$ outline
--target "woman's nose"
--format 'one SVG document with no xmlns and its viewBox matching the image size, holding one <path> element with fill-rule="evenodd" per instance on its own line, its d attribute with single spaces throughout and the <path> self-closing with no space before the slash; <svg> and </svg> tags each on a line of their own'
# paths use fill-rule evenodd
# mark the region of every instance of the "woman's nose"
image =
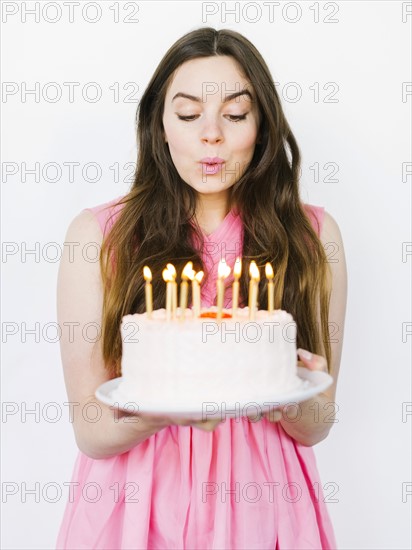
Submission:
<svg viewBox="0 0 412 550">
<path fill-rule="evenodd" d="M 221 130 L 220 125 L 215 121 L 207 121 L 202 129 L 201 134 L 201 139 L 203 143 L 219 143 L 223 141 L 223 134 Z"/>
</svg>

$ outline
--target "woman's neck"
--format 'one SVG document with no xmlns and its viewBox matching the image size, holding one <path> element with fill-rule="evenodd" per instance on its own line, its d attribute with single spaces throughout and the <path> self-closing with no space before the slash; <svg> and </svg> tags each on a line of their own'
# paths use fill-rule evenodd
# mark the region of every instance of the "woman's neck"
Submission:
<svg viewBox="0 0 412 550">
<path fill-rule="evenodd" d="M 220 225 L 227 215 L 230 210 L 230 207 L 228 197 L 218 197 L 204 196 L 199 198 L 196 213 L 197 222 L 204 233 L 210 234 Z"/>
</svg>

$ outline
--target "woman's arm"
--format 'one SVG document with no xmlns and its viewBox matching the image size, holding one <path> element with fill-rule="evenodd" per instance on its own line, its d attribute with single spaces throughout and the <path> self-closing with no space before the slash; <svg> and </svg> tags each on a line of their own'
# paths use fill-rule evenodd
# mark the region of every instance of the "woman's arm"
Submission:
<svg viewBox="0 0 412 550">
<path fill-rule="evenodd" d="M 102 305 L 102 288 L 99 261 L 88 261 L 87 247 L 88 243 L 94 243 L 93 247 L 102 245 L 102 232 L 92 212 L 84 211 L 73 220 L 67 231 L 66 243 L 73 243 L 65 248 L 59 268 L 57 291 L 57 305 L 58 323 L 62 330 L 60 346 L 65 382 L 71 410 L 76 441 L 80 451 L 93 458 L 104 458 L 124 452 L 146 439 L 167 425 L 166 419 L 126 415 L 119 418 L 118 412 L 99 402 L 93 395 L 98 386 L 111 378 L 104 366 L 101 350 L 101 339 L 96 337 L 96 326 L 101 327 Z M 99 419 L 94 422 L 94 416 Z"/>
<path fill-rule="evenodd" d="M 279 421 L 286 432 L 300 443 L 307 446 L 312 446 L 326 438 L 333 424 L 336 409 L 335 398 L 342 350 L 347 294 L 347 275 L 344 248 L 339 228 L 335 220 L 326 212 L 323 227 L 320 238 L 327 254 L 332 276 L 332 288 L 329 313 L 332 363 L 330 367 L 330 373 L 333 378 L 333 383 L 328 389 L 311 399 L 300 403 L 297 411 L 295 407 L 290 409 L 274 410 L 267 418 L 272 421 Z M 311 358 L 306 358 L 300 352 L 299 356 L 305 366 L 314 370 L 327 370 L 326 360 L 322 357 L 313 354 Z"/>
</svg>

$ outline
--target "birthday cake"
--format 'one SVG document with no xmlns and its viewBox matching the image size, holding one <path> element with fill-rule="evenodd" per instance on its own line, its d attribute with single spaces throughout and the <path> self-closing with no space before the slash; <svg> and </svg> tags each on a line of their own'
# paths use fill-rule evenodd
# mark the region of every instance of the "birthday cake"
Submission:
<svg viewBox="0 0 412 550">
<path fill-rule="evenodd" d="M 176 319 L 167 319 L 166 309 L 153 310 L 149 319 L 147 313 L 127 315 L 122 318 L 121 326 L 122 346 L 121 378 L 116 397 L 125 402 L 137 403 L 141 410 L 156 411 L 160 406 L 162 410 L 175 410 L 179 408 L 198 410 L 205 403 L 234 403 L 261 402 L 297 389 L 303 384 L 297 373 L 296 336 L 296 325 L 291 315 L 284 310 L 276 310 L 270 313 L 266 310 L 255 311 L 254 319 L 250 321 L 248 308 L 239 308 L 235 318 L 225 309 L 221 319 L 216 319 L 216 307 L 202 309 L 200 317 L 195 318 L 191 309 L 186 309 L 184 320 L 178 307 Z"/>
</svg>

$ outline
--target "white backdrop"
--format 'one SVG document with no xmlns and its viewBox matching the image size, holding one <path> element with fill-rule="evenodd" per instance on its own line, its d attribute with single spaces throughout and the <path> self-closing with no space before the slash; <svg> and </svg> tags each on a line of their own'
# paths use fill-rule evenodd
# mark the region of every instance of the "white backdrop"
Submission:
<svg viewBox="0 0 412 550">
<path fill-rule="evenodd" d="M 410 2 L 209 2 L 84 2 L 2 2 L 3 89 L 2 110 L 2 238 L 3 242 L 2 377 L 2 463 L 3 549 L 53 549 L 68 494 L 68 487 L 77 450 L 68 411 L 56 329 L 56 280 L 61 249 L 69 222 L 84 208 L 100 204 L 128 191 L 129 162 L 135 162 L 134 116 L 138 100 L 159 60 L 179 36 L 202 25 L 231 28 L 245 34 L 262 52 L 281 91 L 282 103 L 303 154 L 302 197 L 306 202 L 325 206 L 339 223 L 345 244 L 349 278 L 349 293 L 344 349 L 337 397 L 338 421 L 325 441 L 315 447 L 320 474 L 340 549 L 408 549 L 411 544 L 408 519 L 411 512 L 410 431 L 411 425 L 410 360 L 411 322 L 409 273 L 412 261 L 410 226 L 410 117 L 412 98 L 409 44 L 412 6 Z"/>
</svg>

